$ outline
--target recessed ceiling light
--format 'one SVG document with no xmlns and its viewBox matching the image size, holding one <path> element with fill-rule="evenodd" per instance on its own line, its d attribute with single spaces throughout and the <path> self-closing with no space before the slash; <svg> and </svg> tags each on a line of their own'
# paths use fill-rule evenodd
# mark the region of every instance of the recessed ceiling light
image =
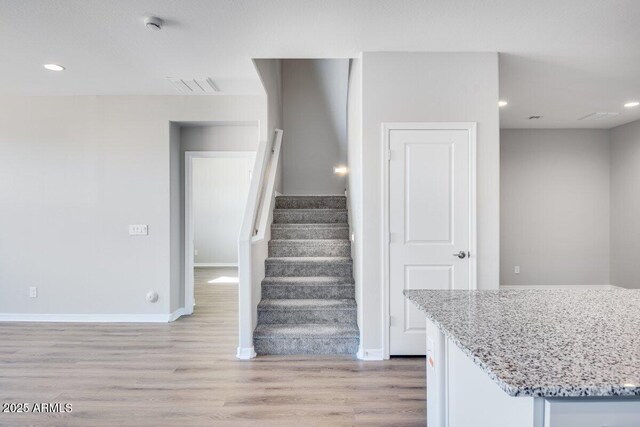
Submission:
<svg viewBox="0 0 640 427">
<path fill-rule="evenodd" d="M 65 70 L 65 67 L 62 66 L 57 64 L 44 64 L 43 67 L 48 70 L 53 71 L 61 71 Z"/>
<path fill-rule="evenodd" d="M 624 107 L 629 108 L 635 107 L 639 105 L 640 105 L 640 102 L 636 101 L 632 101 L 625 104 L 624 103 Z"/>
<path fill-rule="evenodd" d="M 507 106 L 508 104 L 509 103 L 505 100 L 499 100 L 498 102 L 498 106 L 501 107 Z"/>
</svg>

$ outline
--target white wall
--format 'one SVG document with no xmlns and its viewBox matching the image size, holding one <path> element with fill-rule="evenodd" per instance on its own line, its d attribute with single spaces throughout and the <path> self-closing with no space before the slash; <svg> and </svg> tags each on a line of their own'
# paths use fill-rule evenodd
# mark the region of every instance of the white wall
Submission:
<svg viewBox="0 0 640 427">
<path fill-rule="evenodd" d="M 383 349 L 382 334 L 383 327 L 382 310 L 382 248 L 384 241 L 382 229 L 382 146 L 381 123 L 386 122 L 478 122 L 477 178 L 478 216 L 478 285 L 480 289 L 497 289 L 499 282 L 499 184 L 499 137 L 498 92 L 498 53 L 364 53 L 362 58 L 363 82 L 363 222 L 362 244 L 363 268 L 362 282 L 364 287 L 363 296 L 364 324 L 363 345 L 364 349 L 379 350 Z"/>
<path fill-rule="evenodd" d="M 631 288 L 640 288 L 640 264 L 638 257 L 640 250 L 640 120 L 614 128 L 610 131 L 611 145 L 611 284 Z"/>
<path fill-rule="evenodd" d="M 172 277 L 179 277 L 180 259 L 176 245 L 170 245 L 177 209 L 174 205 L 177 187 L 171 180 L 179 163 L 171 160 L 171 141 L 179 133 L 170 125 L 170 121 L 266 121 L 266 98 L 262 96 L 213 96 L 207 97 L 153 96 L 93 97 L 0 97 L 0 265 L 0 313 L 73 314 L 135 314 L 158 320 L 180 304 L 169 300 L 179 297 L 180 292 L 173 289 Z M 148 224 L 150 233 L 147 237 L 128 236 L 128 224 Z M 156 304 L 146 303 L 145 296 L 149 290 L 157 290 L 161 298 Z M 35 300 L 28 297 L 28 286 L 39 286 L 39 296 Z"/>
<path fill-rule="evenodd" d="M 363 322 L 362 315 L 363 311 L 361 306 L 363 289 L 362 282 L 362 245 L 363 241 L 362 236 L 362 200 L 363 196 L 362 189 L 362 110 L 363 106 L 362 93 L 362 58 L 355 58 L 350 61 L 347 109 L 347 140 L 348 146 L 347 155 L 349 171 L 347 179 L 348 209 L 349 213 L 350 231 L 355 237 L 351 250 L 354 267 L 355 295 L 358 308 L 358 323 L 361 335 L 366 326 Z"/>
<path fill-rule="evenodd" d="M 195 265 L 237 265 L 238 259 L 238 237 L 248 194 L 251 170 L 253 166 L 253 157 L 215 157 L 213 158 L 193 158 L 192 163 L 192 195 L 194 230 L 194 250 L 198 252 L 194 256 Z"/>
<path fill-rule="evenodd" d="M 333 166 L 346 163 L 347 159 L 346 146 L 346 112 L 348 79 L 348 59 L 287 59 L 282 61 L 283 114 L 284 131 L 283 136 L 282 170 L 283 174 L 283 193 L 288 194 L 344 194 L 346 177 L 333 174 Z"/>
<path fill-rule="evenodd" d="M 282 59 L 254 59 L 253 62 L 267 96 L 267 132 L 268 138 L 273 138 L 275 129 L 283 129 L 283 117 L 282 72 Z M 283 188 L 282 177 L 282 162 L 279 162 L 276 178 L 275 190 L 281 193 Z"/>
<path fill-rule="evenodd" d="M 501 252 L 500 285 L 609 285 L 609 212 L 610 172 L 609 135 L 607 130 L 501 130 Z M 515 265 L 520 266 L 520 274 L 513 273 Z"/>
</svg>

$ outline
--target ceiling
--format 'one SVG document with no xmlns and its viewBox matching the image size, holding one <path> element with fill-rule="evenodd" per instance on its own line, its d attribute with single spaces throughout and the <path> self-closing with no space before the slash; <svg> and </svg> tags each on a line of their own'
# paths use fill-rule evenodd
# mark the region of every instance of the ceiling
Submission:
<svg viewBox="0 0 640 427">
<path fill-rule="evenodd" d="M 352 57 L 363 51 L 500 51 L 500 92 L 509 105 L 501 110 L 501 127 L 583 127 L 608 128 L 640 118 L 640 108 L 626 109 L 621 106 L 629 100 L 640 99 L 640 0 L 437 0 L 135 0 L 0 0 L 0 95 L 55 95 L 178 94 L 165 77 L 212 77 L 223 94 L 254 94 L 262 91 L 250 58 Z M 153 13 L 167 21 L 163 30 L 156 33 L 143 27 L 142 17 Z M 620 112 L 618 116 L 592 121 L 576 120 L 592 112 Z M 48 72 L 41 67 L 45 63 L 59 63 L 68 68 L 63 72 Z M 541 120 L 527 120 L 530 115 L 543 115 Z"/>
</svg>

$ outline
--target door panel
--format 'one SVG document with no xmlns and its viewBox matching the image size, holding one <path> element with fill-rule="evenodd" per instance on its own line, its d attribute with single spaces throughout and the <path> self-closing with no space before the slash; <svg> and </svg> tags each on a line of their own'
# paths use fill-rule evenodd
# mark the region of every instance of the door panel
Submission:
<svg viewBox="0 0 640 427">
<path fill-rule="evenodd" d="M 406 194 L 405 201 L 405 243 L 428 243 L 451 242 L 452 216 L 451 204 L 453 163 L 453 148 L 451 142 L 430 144 L 418 143 L 408 143 L 404 145 Z M 429 167 L 425 168 L 424 159 L 429 159 Z M 429 199 L 423 196 L 429 194 Z"/>
<path fill-rule="evenodd" d="M 402 292 L 406 289 L 470 289 L 469 257 L 459 258 L 452 254 L 462 251 L 467 254 L 470 248 L 470 139 L 469 130 L 391 130 L 389 134 L 389 146 L 391 153 L 389 164 L 389 223 L 390 333 L 390 355 L 425 355 L 426 325 L 424 315 L 405 299 Z"/>
<path fill-rule="evenodd" d="M 422 265 L 407 265 L 405 268 L 405 285 L 404 289 L 424 289 L 424 284 L 427 283 L 431 284 L 430 289 L 452 289 L 453 271 L 452 266 Z M 418 309 L 415 305 L 404 297 L 404 332 L 408 333 L 424 335 L 426 326 L 426 318 L 423 312 Z"/>
</svg>

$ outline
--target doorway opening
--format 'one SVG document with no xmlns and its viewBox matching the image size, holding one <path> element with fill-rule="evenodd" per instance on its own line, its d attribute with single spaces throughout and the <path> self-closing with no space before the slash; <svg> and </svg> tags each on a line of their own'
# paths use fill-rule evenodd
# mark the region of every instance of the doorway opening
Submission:
<svg viewBox="0 0 640 427">
<path fill-rule="evenodd" d="M 186 151 L 185 156 L 185 264 L 186 268 L 185 285 L 185 307 L 189 308 L 195 305 L 195 282 L 196 276 L 203 285 L 230 284 L 238 284 L 238 237 L 248 195 L 255 156 L 255 152 L 227 151 Z"/>
<path fill-rule="evenodd" d="M 214 286 L 230 288 L 228 293 L 237 295 L 237 245 L 241 222 L 244 212 L 259 139 L 259 126 L 257 122 L 172 122 L 170 126 L 171 170 L 171 255 L 170 272 L 171 282 L 170 305 L 175 317 L 192 314 L 199 295 L 203 304 Z"/>
</svg>

